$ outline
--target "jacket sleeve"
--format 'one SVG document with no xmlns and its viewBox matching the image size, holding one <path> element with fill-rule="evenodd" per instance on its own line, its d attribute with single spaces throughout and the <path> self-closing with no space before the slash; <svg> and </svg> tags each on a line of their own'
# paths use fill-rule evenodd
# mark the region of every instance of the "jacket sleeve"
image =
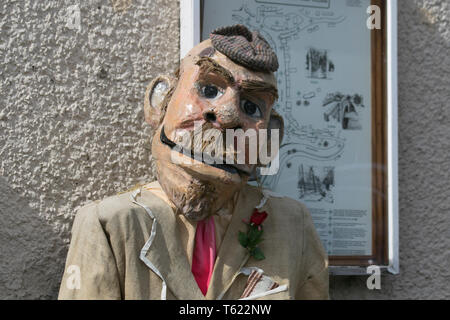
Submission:
<svg viewBox="0 0 450 320">
<path fill-rule="evenodd" d="M 108 239 L 98 217 L 98 206 L 94 202 L 78 210 L 72 229 L 72 236 L 58 298 L 62 300 L 71 299 L 94 300 L 109 299 L 121 299 L 121 293 L 117 268 L 114 256 L 111 249 Z"/>
<path fill-rule="evenodd" d="M 315 227 L 308 210 L 304 207 L 304 217 L 303 248 L 302 257 L 303 263 L 301 281 L 297 290 L 295 299 L 300 300 L 325 300 L 329 299 L 329 283 L 328 262 L 328 258 L 323 247 L 320 239 L 316 231 Z"/>
</svg>

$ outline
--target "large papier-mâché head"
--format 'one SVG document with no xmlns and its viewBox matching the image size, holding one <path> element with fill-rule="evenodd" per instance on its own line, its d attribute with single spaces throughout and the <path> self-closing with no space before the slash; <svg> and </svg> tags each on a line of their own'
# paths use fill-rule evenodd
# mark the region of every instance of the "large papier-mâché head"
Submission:
<svg viewBox="0 0 450 320">
<path fill-rule="evenodd" d="M 146 92 L 144 109 L 146 121 L 156 129 L 152 144 L 152 155 L 156 162 L 158 181 L 167 195 L 178 211 L 193 221 L 202 220 L 223 207 L 242 186 L 246 184 L 259 162 L 252 162 L 248 154 L 252 148 L 250 139 L 246 140 L 244 146 L 237 146 L 236 142 L 223 148 L 223 154 L 213 154 L 214 158 L 236 157 L 236 154 L 243 153 L 245 162 L 236 164 L 212 164 L 196 157 L 194 152 L 178 152 L 174 150 L 189 150 L 184 136 L 196 132 L 222 132 L 224 138 L 227 130 L 249 132 L 259 133 L 261 129 L 280 129 L 279 139 L 283 134 L 283 119 L 271 108 L 278 97 L 276 80 L 274 73 L 278 67 L 278 62 L 275 54 L 266 41 L 256 32 L 250 32 L 245 26 L 236 25 L 218 29 L 212 32 L 210 38 L 194 47 L 181 62 L 179 70 L 174 76 L 159 76 L 150 83 Z M 204 140 L 195 142 L 195 138 L 191 140 L 192 151 L 197 147 L 204 151 L 208 143 Z M 178 160 L 174 162 L 174 152 Z M 258 145 L 263 142 L 257 140 Z"/>
</svg>

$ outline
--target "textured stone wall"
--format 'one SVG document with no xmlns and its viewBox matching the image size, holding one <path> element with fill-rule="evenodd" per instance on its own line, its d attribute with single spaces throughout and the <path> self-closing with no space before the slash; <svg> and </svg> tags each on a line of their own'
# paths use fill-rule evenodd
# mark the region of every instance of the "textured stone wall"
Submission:
<svg viewBox="0 0 450 320">
<path fill-rule="evenodd" d="M 77 208 L 88 200 L 99 199 L 153 179 L 154 173 L 150 161 L 149 141 L 152 132 L 143 122 L 142 102 L 146 85 L 156 74 L 175 70 L 178 61 L 179 31 L 178 0 L 153 0 L 19 1 L 5 0 L 0 3 L 0 299 L 50 299 L 56 297 L 63 269 L 73 216 Z M 450 182 L 450 112 L 449 3 L 443 0 L 399 0 L 399 56 L 400 204 L 401 276 L 384 276 L 381 291 L 372 292 L 365 288 L 366 278 L 340 277 L 331 279 L 331 296 L 336 299 L 411 298 L 449 298 L 450 236 L 449 232 Z M 80 9 L 80 29 L 73 18 L 73 4 Z"/>
<path fill-rule="evenodd" d="M 62 274 L 72 220 L 76 209 L 88 200 L 100 199 L 131 187 L 141 182 L 152 180 L 154 175 L 150 162 L 150 131 L 143 121 L 143 101 L 145 89 L 151 79 L 160 73 L 175 70 L 178 63 L 179 33 L 179 2 L 172 0 L 129 0 L 11 1 L 0 1 L 1 54 L 0 125 L 0 177 L 0 298 L 55 298 Z M 73 10 L 68 10 L 73 4 L 80 4 L 80 29 L 76 29 L 76 20 L 67 18 L 73 16 Z"/>
</svg>

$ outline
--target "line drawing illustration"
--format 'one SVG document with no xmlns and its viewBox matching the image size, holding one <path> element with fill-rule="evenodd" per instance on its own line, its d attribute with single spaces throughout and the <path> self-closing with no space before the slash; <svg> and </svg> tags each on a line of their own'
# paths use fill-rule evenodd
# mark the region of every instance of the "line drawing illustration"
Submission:
<svg viewBox="0 0 450 320">
<path fill-rule="evenodd" d="M 300 130 L 296 130 L 294 134 L 300 136 L 293 141 L 301 141 L 283 144 L 280 148 L 279 158 L 280 166 L 278 174 L 274 176 L 266 176 L 260 177 L 263 185 L 273 190 L 278 184 L 284 170 L 291 168 L 296 159 L 308 159 L 318 161 L 332 161 L 340 158 L 344 150 L 346 140 L 338 135 L 339 136 L 334 135 L 332 131 L 328 130 L 320 130 L 314 129 L 310 126 L 303 126 Z"/>
<path fill-rule="evenodd" d="M 343 130 L 361 130 L 360 117 L 358 110 L 364 108 L 363 102 L 363 98 L 360 94 L 349 95 L 345 95 L 339 92 L 331 93 L 326 96 L 323 102 L 323 107 L 329 107 L 324 113 L 324 119 L 327 123 L 332 118 L 341 124 Z"/>
<path fill-rule="evenodd" d="M 335 72 L 335 64 L 329 58 L 328 50 L 324 50 L 318 49 L 312 47 L 307 50 L 306 59 L 306 69 L 308 73 L 307 77 L 315 79 L 330 79 L 330 73 Z"/>
<path fill-rule="evenodd" d="M 308 202 L 323 202 L 334 203 L 334 197 L 333 192 L 335 185 L 335 180 L 334 167 L 327 167 L 305 166 L 300 163 L 298 174 L 298 182 L 297 186 L 299 193 L 299 199 Z"/>
</svg>

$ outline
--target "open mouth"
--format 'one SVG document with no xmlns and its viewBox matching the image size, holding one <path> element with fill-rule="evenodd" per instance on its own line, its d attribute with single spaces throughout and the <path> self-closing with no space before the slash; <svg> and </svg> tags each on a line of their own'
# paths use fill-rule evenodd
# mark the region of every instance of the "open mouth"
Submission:
<svg viewBox="0 0 450 320">
<path fill-rule="evenodd" d="M 196 154 L 193 150 L 188 149 L 180 145 L 178 145 L 167 137 L 164 130 L 164 127 L 162 127 L 160 135 L 160 141 L 166 145 L 174 151 L 179 152 L 179 153 L 190 157 L 195 160 L 199 161 L 205 164 L 225 171 L 232 174 L 237 174 L 241 175 L 250 176 L 251 172 L 246 171 L 241 168 L 239 168 L 232 164 L 222 164 L 214 162 L 214 158 L 210 157 L 205 153 L 200 154 Z M 178 146 L 178 150 L 173 150 L 174 146 Z M 210 160 L 209 163 L 205 162 L 205 158 L 206 159 Z"/>
</svg>

